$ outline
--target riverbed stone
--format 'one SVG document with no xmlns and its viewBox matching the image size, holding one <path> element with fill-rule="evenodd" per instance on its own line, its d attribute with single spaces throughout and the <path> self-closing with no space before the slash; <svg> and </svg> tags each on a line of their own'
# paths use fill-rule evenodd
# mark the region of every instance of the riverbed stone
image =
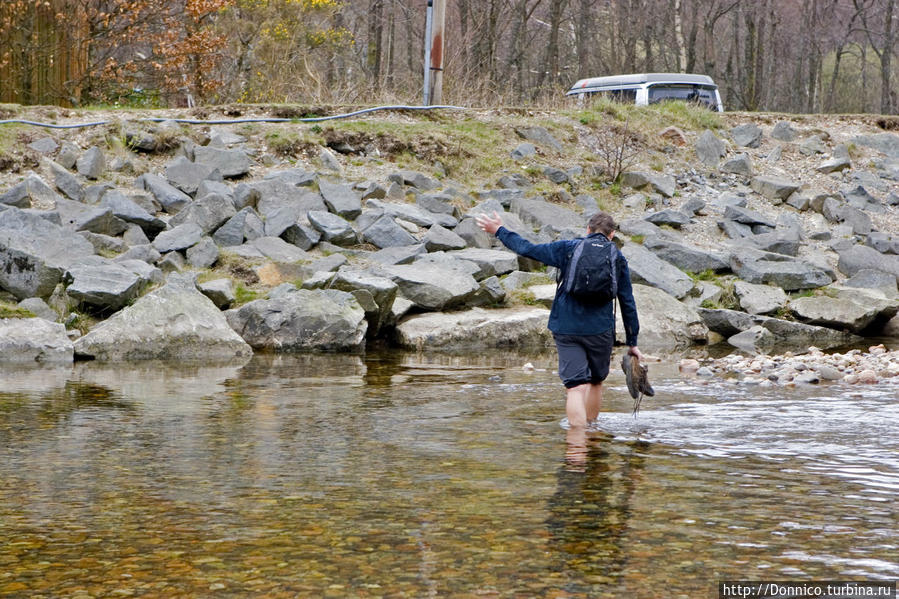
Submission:
<svg viewBox="0 0 899 599">
<path fill-rule="evenodd" d="M 252 355 L 252 348 L 232 330 L 223 314 L 214 303 L 196 288 L 195 274 L 171 274 L 164 286 L 147 294 L 99 324 L 75 342 L 75 356 L 103 361 L 124 361 L 158 359 L 162 360 L 197 361 L 221 360 Z"/>
<path fill-rule="evenodd" d="M 842 331 L 760 315 L 752 315 L 741 311 L 700 308 L 696 310 L 710 330 L 728 338 L 755 325 L 762 326 L 774 334 L 777 347 L 788 349 L 806 349 L 810 346 L 826 349 L 848 345 L 860 341 L 861 337 Z"/>
<path fill-rule="evenodd" d="M 769 330 L 760 325 L 755 325 L 730 337 L 727 340 L 730 345 L 742 350 L 752 352 L 765 353 L 776 345 L 776 338 Z"/>
<path fill-rule="evenodd" d="M 355 297 L 351 293 L 335 290 L 309 290 L 302 289 L 293 291 L 275 299 L 262 299 L 253 301 L 224 313 L 230 326 L 255 349 L 282 352 L 338 351 L 349 352 L 360 351 L 364 346 L 367 324 L 364 311 Z"/>
<path fill-rule="evenodd" d="M 459 312 L 413 315 L 402 320 L 396 327 L 396 340 L 402 347 L 419 350 L 460 351 L 482 350 L 496 348 L 523 347 L 542 348 L 552 346 L 552 336 L 546 327 L 550 310 L 542 308 L 485 310 L 481 308 L 475 308 Z"/>
<path fill-rule="evenodd" d="M 72 363 L 74 354 L 73 344 L 68 336 L 64 325 L 38 317 L 32 318 L 0 319 L 0 363 L 33 364 L 33 363 L 48 364 Z"/>
</svg>

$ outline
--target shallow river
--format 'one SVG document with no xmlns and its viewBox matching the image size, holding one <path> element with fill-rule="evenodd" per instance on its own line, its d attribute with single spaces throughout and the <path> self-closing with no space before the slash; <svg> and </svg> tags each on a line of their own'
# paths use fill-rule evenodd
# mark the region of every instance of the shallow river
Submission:
<svg viewBox="0 0 899 599">
<path fill-rule="evenodd" d="M 580 439 L 559 427 L 565 408 L 551 355 L 433 356 L 394 353 L 365 356 L 258 356 L 244 364 L 215 367 L 151 364 L 128 367 L 88 363 L 60 369 L 0 368 L 0 597 L 716 597 L 718 580 L 899 580 L 899 401 L 896 384 L 863 387 L 835 384 L 785 390 L 683 378 L 672 365 L 653 364 L 650 373 L 656 392 L 635 419 L 620 371 L 610 375 L 599 430 Z M 539 370 L 521 370 L 527 360 Z"/>
</svg>

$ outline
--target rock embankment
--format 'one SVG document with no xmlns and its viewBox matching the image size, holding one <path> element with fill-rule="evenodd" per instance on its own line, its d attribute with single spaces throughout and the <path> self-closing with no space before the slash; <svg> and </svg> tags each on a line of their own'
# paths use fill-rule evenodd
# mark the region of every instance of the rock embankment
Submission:
<svg viewBox="0 0 899 599">
<path fill-rule="evenodd" d="M 782 121 L 761 127 L 749 116 L 729 115 L 735 127 L 660 136 L 644 153 L 652 168 L 634 167 L 621 178 L 622 196 L 615 196 L 589 157 L 596 139 L 589 127 L 558 117 L 565 137 L 533 125 L 517 132 L 528 140 L 495 148 L 501 168 L 489 181 L 458 183 L 438 163 L 419 156 L 420 170 L 393 169 L 375 145 L 331 144 L 289 163 L 267 153 L 264 133 L 243 135 L 228 127 L 207 127 L 197 136 L 173 122 L 125 124 L 127 147 L 91 144 L 97 138 L 70 132 L 36 135 L 24 150 L 39 159 L 35 171 L 0 174 L 0 246 L 0 306 L 11 319 L 0 320 L 1 359 L 34 361 L 222 358 L 257 351 L 363 351 L 370 341 L 380 338 L 407 348 L 452 350 L 549 344 L 544 328 L 554 292 L 551 273 L 532 261 L 515 256 L 477 228 L 474 218 L 481 211 L 500 211 L 507 226 L 537 243 L 579 236 L 601 203 L 619 218 L 621 248 L 630 265 L 642 325 L 641 346 L 669 349 L 721 341 L 751 352 L 842 346 L 872 335 L 899 335 L 899 135 L 880 133 L 861 122 L 828 133 Z"/>
</svg>

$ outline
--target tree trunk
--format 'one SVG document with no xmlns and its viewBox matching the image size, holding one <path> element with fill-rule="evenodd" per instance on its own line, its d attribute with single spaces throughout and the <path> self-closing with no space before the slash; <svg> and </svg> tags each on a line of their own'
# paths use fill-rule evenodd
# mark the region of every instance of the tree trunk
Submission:
<svg viewBox="0 0 899 599">
<path fill-rule="evenodd" d="M 683 32 L 682 18 L 681 14 L 682 4 L 682 0 L 674 0 L 673 12 L 674 26 L 674 31 L 677 55 L 677 72 L 686 72 L 688 62 L 687 57 L 687 50 Z"/>
<path fill-rule="evenodd" d="M 366 61 L 369 73 L 373 86 L 376 90 L 380 88 L 382 53 L 383 23 L 383 0 L 370 0 L 368 14 L 368 49 Z"/>
<path fill-rule="evenodd" d="M 880 112 L 885 115 L 892 113 L 892 97 L 894 93 L 891 86 L 891 63 L 893 51 L 893 47 L 895 43 L 895 31 L 893 25 L 893 16 L 895 4 L 895 0 L 887 0 L 885 10 L 884 24 L 883 47 L 880 56 L 881 78 L 881 91 Z"/>
</svg>

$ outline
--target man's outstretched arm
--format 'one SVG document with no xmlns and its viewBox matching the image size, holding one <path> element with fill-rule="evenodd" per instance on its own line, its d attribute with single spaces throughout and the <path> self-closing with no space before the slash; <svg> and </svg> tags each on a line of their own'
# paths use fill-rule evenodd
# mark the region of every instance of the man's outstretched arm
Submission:
<svg viewBox="0 0 899 599">
<path fill-rule="evenodd" d="M 518 254 L 561 269 L 564 264 L 567 245 L 563 242 L 559 242 L 540 244 L 534 244 L 512 231 L 504 227 L 500 216 L 495 210 L 491 216 L 483 213 L 476 216 L 476 222 L 481 229 L 488 233 L 495 235 L 508 248 Z"/>
</svg>

